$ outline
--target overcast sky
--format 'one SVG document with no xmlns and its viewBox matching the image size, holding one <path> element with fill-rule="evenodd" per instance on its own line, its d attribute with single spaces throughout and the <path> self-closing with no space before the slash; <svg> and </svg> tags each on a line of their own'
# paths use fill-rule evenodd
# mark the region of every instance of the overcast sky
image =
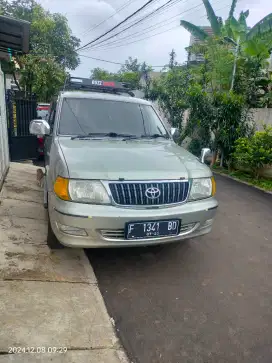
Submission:
<svg viewBox="0 0 272 363">
<path fill-rule="evenodd" d="M 186 59 L 186 52 L 184 48 L 189 44 L 189 33 L 178 24 L 182 18 L 197 25 L 208 25 L 204 6 L 201 0 L 173 0 L 175 5 L 143 22 L 108 41 L 108 45 L 98 48 L 79 52 L 87 56 L 123 63 L 130 56 L 142 62 L 144 61 L 153 66 L 162 66 L 168 63 L 169 53 L 174 47 L 177 54 L 177 60 L 183 63 Z M 67 16 L 73 34 L 80 38 L 82 46 L 99 36 L 114 26 L 143 5 L 148 0 L 39 0 L 41 5 L 52 12 L 59 12 Z M 252 26 L 266 15 L 272 12 L 272 2 L 268 0 L 239 0 L 236 9 L 236 14 L 243 10 L 250 10 L 248 25 Z M 81 65 L 72 73 L 77 76 L 88 77 L 92 68 L 99 67 L 112 71 L 117 71 L 120 66 L 81 57 Z M 217 15 L 226 18 L 231 4 L 231 0 L 210 0 Z M 132 19 L 119 28 L 115 32 L 119 31 L 168 1 L 166 0 L 154 0 L 154 4 L 149 6 Z M 92 31 L 93 27 L 108 18 L 108 20 Z M 120 7 L 128 3 L 125 8 L 112 16 Z M 127 38 L 118 41 L 122 37 Z M 125 46 L 120 46 L 121 42 Z M 115 33 L 110 33 L 109 36 Z"/>
</svg>

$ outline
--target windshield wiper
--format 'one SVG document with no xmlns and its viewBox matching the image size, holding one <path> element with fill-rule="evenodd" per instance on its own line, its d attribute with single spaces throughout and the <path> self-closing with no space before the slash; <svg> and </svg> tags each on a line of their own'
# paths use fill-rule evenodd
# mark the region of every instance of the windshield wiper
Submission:
<svg viewBox="0 0 272 363">
<path fill-rule="evenodd" d="M 86 135 L 74 135 L 76 136 L 72 136 L 71 139 L 71 140 L 80 139 L 90 139 L 90 136 Z"/>
<path fill-rule="evenodd" d="M 128 134 L 123 134 L 112 132 L 108 132 L 110 133 L 89 133 L 85 135 L 78 135 L 74 136 L 71 138 L 72 140 L 77 139 L 87 139 L 93 137 L 108 137 L 112 138 L 119 137 L 130 138 L 134 138 L 138 136 L 134 135 Z"/>
<path fill-rule="evenodd" d="M 132 139 L 155 139 L 161 137 L 166 139 L 170 139 L 169 138 L 167 135 L 157 134 L 154 134 L 150 135 L 140 135 L 142 136 L 131 135 L 127 137 L 126 137 L 122 140 L 124 141 Z"/>
<path fill-rule="evenodd" d="M 145 138 L 154 139 L 161 137 L 167 139 L 169 139 L 169 136 L 161 134 L 142 135 L 140 136 L 135 135 L 131 134 L 125 134 L 113 132 L 108 132 L 110 133 L 89 133 L 85 135 L 76 135 L 72 137 L 71 136 L 71 140 L 78 139 L 89 139 L 95 137 L 106 137 L 115 138 L 120 137 L 124 138 L 122 140 L 124 141 L 132 139 L 141 139 Z"/>
<path fill-rule="evenodd" d="M 128 134 L 117 133 L 113 132 L 109 132 L 109 133 L 103 135 L 103 136 L 110 137 L 119 137 L 132 138 L 137 137 L 136 135 Z"/>
<path fill-rule="evenodd" d="M 169 139 L 169 137 L 170 136 L 166 135 L 155 133 L 156 134 L 146 135 L 142 135 L 141 138 L 148 138 L 155 139 L 161 137 L 167 139 Z"/>
</svg>

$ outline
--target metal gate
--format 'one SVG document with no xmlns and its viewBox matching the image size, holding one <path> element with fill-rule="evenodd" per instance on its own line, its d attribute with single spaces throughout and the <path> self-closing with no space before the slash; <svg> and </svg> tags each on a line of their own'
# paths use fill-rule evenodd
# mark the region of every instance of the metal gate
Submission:
<svg viewBox="0 0 272 363">
<path fill-rule="evenodd" d="M 38 140 L 36 136 L 30 135 L 29 128 L 30 121 L 37 118 L 37 102 L 34 95 L 30 95 L 26 96 L 23 92 L 8 90 L 6 95 L 6 99 L 8 118 L 9 149 L 11 161 L 16 161 L 30 159 L 36 159 L 38 155 L 37 148 L 38 150 Z"/>
</svg>

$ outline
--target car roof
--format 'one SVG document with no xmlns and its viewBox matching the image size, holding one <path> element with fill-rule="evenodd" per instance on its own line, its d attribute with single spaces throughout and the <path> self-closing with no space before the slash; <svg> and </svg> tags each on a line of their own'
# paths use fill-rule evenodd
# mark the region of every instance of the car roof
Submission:
<svg viewBox="0 0 272 363">
<path fill-rule="evenodd" d="M 93 99 L 106 100 L 120 102 L 133 103 L 149 105 L 152 105 L 151 102 L 142 99 L 129 96 L 124 96 L 115 94 L 98 92 L 74 91 L 63 91 L 65 92 L 61 92 L 60 97 L 63 98 L 72 98 Z"/>
</svg>

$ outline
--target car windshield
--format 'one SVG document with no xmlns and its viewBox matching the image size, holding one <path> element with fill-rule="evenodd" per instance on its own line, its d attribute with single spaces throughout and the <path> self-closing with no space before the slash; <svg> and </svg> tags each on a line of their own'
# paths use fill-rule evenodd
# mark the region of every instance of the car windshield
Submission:
<svg viewBox="0 0 272 363">
<path fill-rule="evenodd" d="M 59 135 L 82 136 L 103 134 L 109 136 L 116 134 L 139 137 L 155 135 L 161 135 L 168 138 L 169 136 L 164 126 L 154 110 L 152 106 L 129 102 L 125 102 L 82 98 L 69 98 L 64 100 L 60 117 L 59 128 Z"/>
</svg>

